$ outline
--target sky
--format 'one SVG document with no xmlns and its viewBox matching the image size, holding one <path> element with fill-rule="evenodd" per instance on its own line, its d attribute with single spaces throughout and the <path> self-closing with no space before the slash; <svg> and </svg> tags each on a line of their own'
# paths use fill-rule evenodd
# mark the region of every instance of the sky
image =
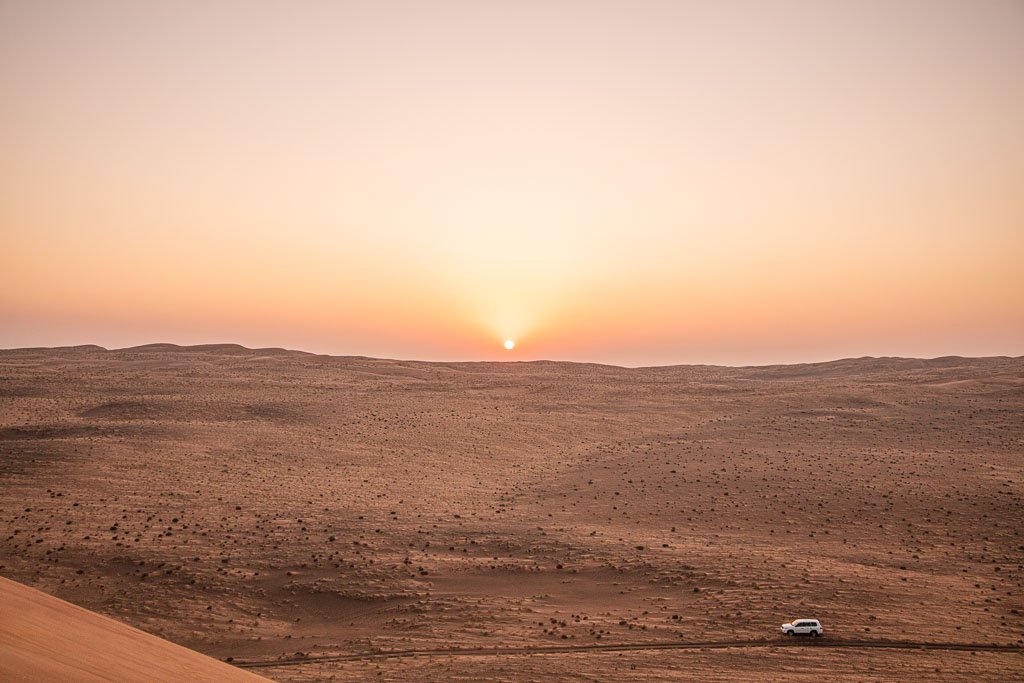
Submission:
<svg viewBox="0 0 1024 683">
<path fill-rule="evenodd" d="M 856 356 L 1023 355 L 1024 351 L 1024 3 L 1016 1 L 659 1 L 473 0 L 77 2 L 0 0 L 0 347 L 230 342 L 336 354 L 429 360 L 576 360 L 624 365 L 792 363 Z"/>
</svg>

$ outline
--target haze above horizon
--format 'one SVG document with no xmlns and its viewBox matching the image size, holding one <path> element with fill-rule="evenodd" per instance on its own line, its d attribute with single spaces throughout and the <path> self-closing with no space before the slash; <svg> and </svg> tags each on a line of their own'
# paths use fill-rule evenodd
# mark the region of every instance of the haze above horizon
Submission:
<svg viewBox="0 0 1024 683">
<path fill-rule="evenodd" d="M 225 342 L 347 355 L 434 360 L 574 360 L 630 366 L 704 363 L 734 365 L 819 361 L 864 356 L 1024 355 L 1024 5 L 1014 2 L 573 2 L 550 2 L 185 2 L 162 5 L 115 1 L 0 4 L 0 254 L 0 347 Z"/>
</svg>

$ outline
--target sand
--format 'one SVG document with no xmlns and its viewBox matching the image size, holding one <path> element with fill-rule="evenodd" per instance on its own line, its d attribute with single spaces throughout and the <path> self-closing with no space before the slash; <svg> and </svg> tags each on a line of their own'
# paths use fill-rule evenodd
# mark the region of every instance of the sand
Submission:
<svg viewBox="0 0 1024 683">
<path fill-rule="evenodd" d="M 28 587 L 0 577 L 0 681 L 125 681 L 258 681 L 266 679 L 148 634 Z"/>
<path fill-rule="evenodd" d="M 856 359 L 823 364 L 756 368 L 686 367 L 631 369 L 568 363 L 429 363 L 318 356 L 275 349 L 153 346 L 117 351 L 88 348 L 0 351 L 0 574 L 190 648 L 279 680 L 429 680 L 531 680 L 549 677 L 756 680 L 771 672 L 792 680 L 1019 679 L 1024 668 L 1024 538 L 1024 358 Z M 798 616 L 823 620 L 826 638 L 787 640 L 777 626 Z M 414 650 L 409 657 L 350 656 Z M 653 649 L 605 650 L 607 644 Z"/>
</svg>

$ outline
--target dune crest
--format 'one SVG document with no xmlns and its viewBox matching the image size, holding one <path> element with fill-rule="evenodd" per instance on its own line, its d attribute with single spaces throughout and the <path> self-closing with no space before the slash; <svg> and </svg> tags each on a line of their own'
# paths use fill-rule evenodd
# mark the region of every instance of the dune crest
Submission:
<svg viewBox="0 0 1024 683">
<path fill-rule="evenodd" d="M 77 681 L 258 681 L 266 679 L 15 582 L 0 577 L 0 679 L 10 681 L 72 680 Z"/>
</svg>

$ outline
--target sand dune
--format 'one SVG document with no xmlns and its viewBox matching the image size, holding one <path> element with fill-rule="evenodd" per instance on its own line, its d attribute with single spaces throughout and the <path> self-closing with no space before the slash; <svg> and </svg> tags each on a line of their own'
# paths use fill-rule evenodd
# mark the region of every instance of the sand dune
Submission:
<svg viewBox="0 0 1024 683">
<path fill-rule="evenodd" d="M 627 677 L 759 680 L 768 666 L 791 680 L 1018 679 L 1024 635 L 1024 358 L 854 359 L 802 366 L 625 368 L 569 363 L 441 363 L 332 357 L 218 346 L 191 348 L 162 346 L 114 351 L 69 349 L 0 351 L 0 573 L 219 659 L 281 665 L 259 670 L 276 679 L 508 679 L 579 675 L 602 681 Z M 777 624 L 802 615 L 821 618 L 836 644 L 875 639 L 950 646 L 927 650 L 773 647 L 606 652 L 586 645 L 781 639 Z M 406 660 L 350 658 L 354 653 L 478 647 L 495 654 L 470 658 L 447 655 Z M 559 656 L 523 654 L 555 646 L 571 646 Z M 971 644 L 999 645 L 1003 649 L 964 653 Z"/>
<path fill-rule="evenodd" d="M 0 577 L 0 681 L 257 681 L 266 679 L 71 604 L 33 589 Z"/>
</svg>

